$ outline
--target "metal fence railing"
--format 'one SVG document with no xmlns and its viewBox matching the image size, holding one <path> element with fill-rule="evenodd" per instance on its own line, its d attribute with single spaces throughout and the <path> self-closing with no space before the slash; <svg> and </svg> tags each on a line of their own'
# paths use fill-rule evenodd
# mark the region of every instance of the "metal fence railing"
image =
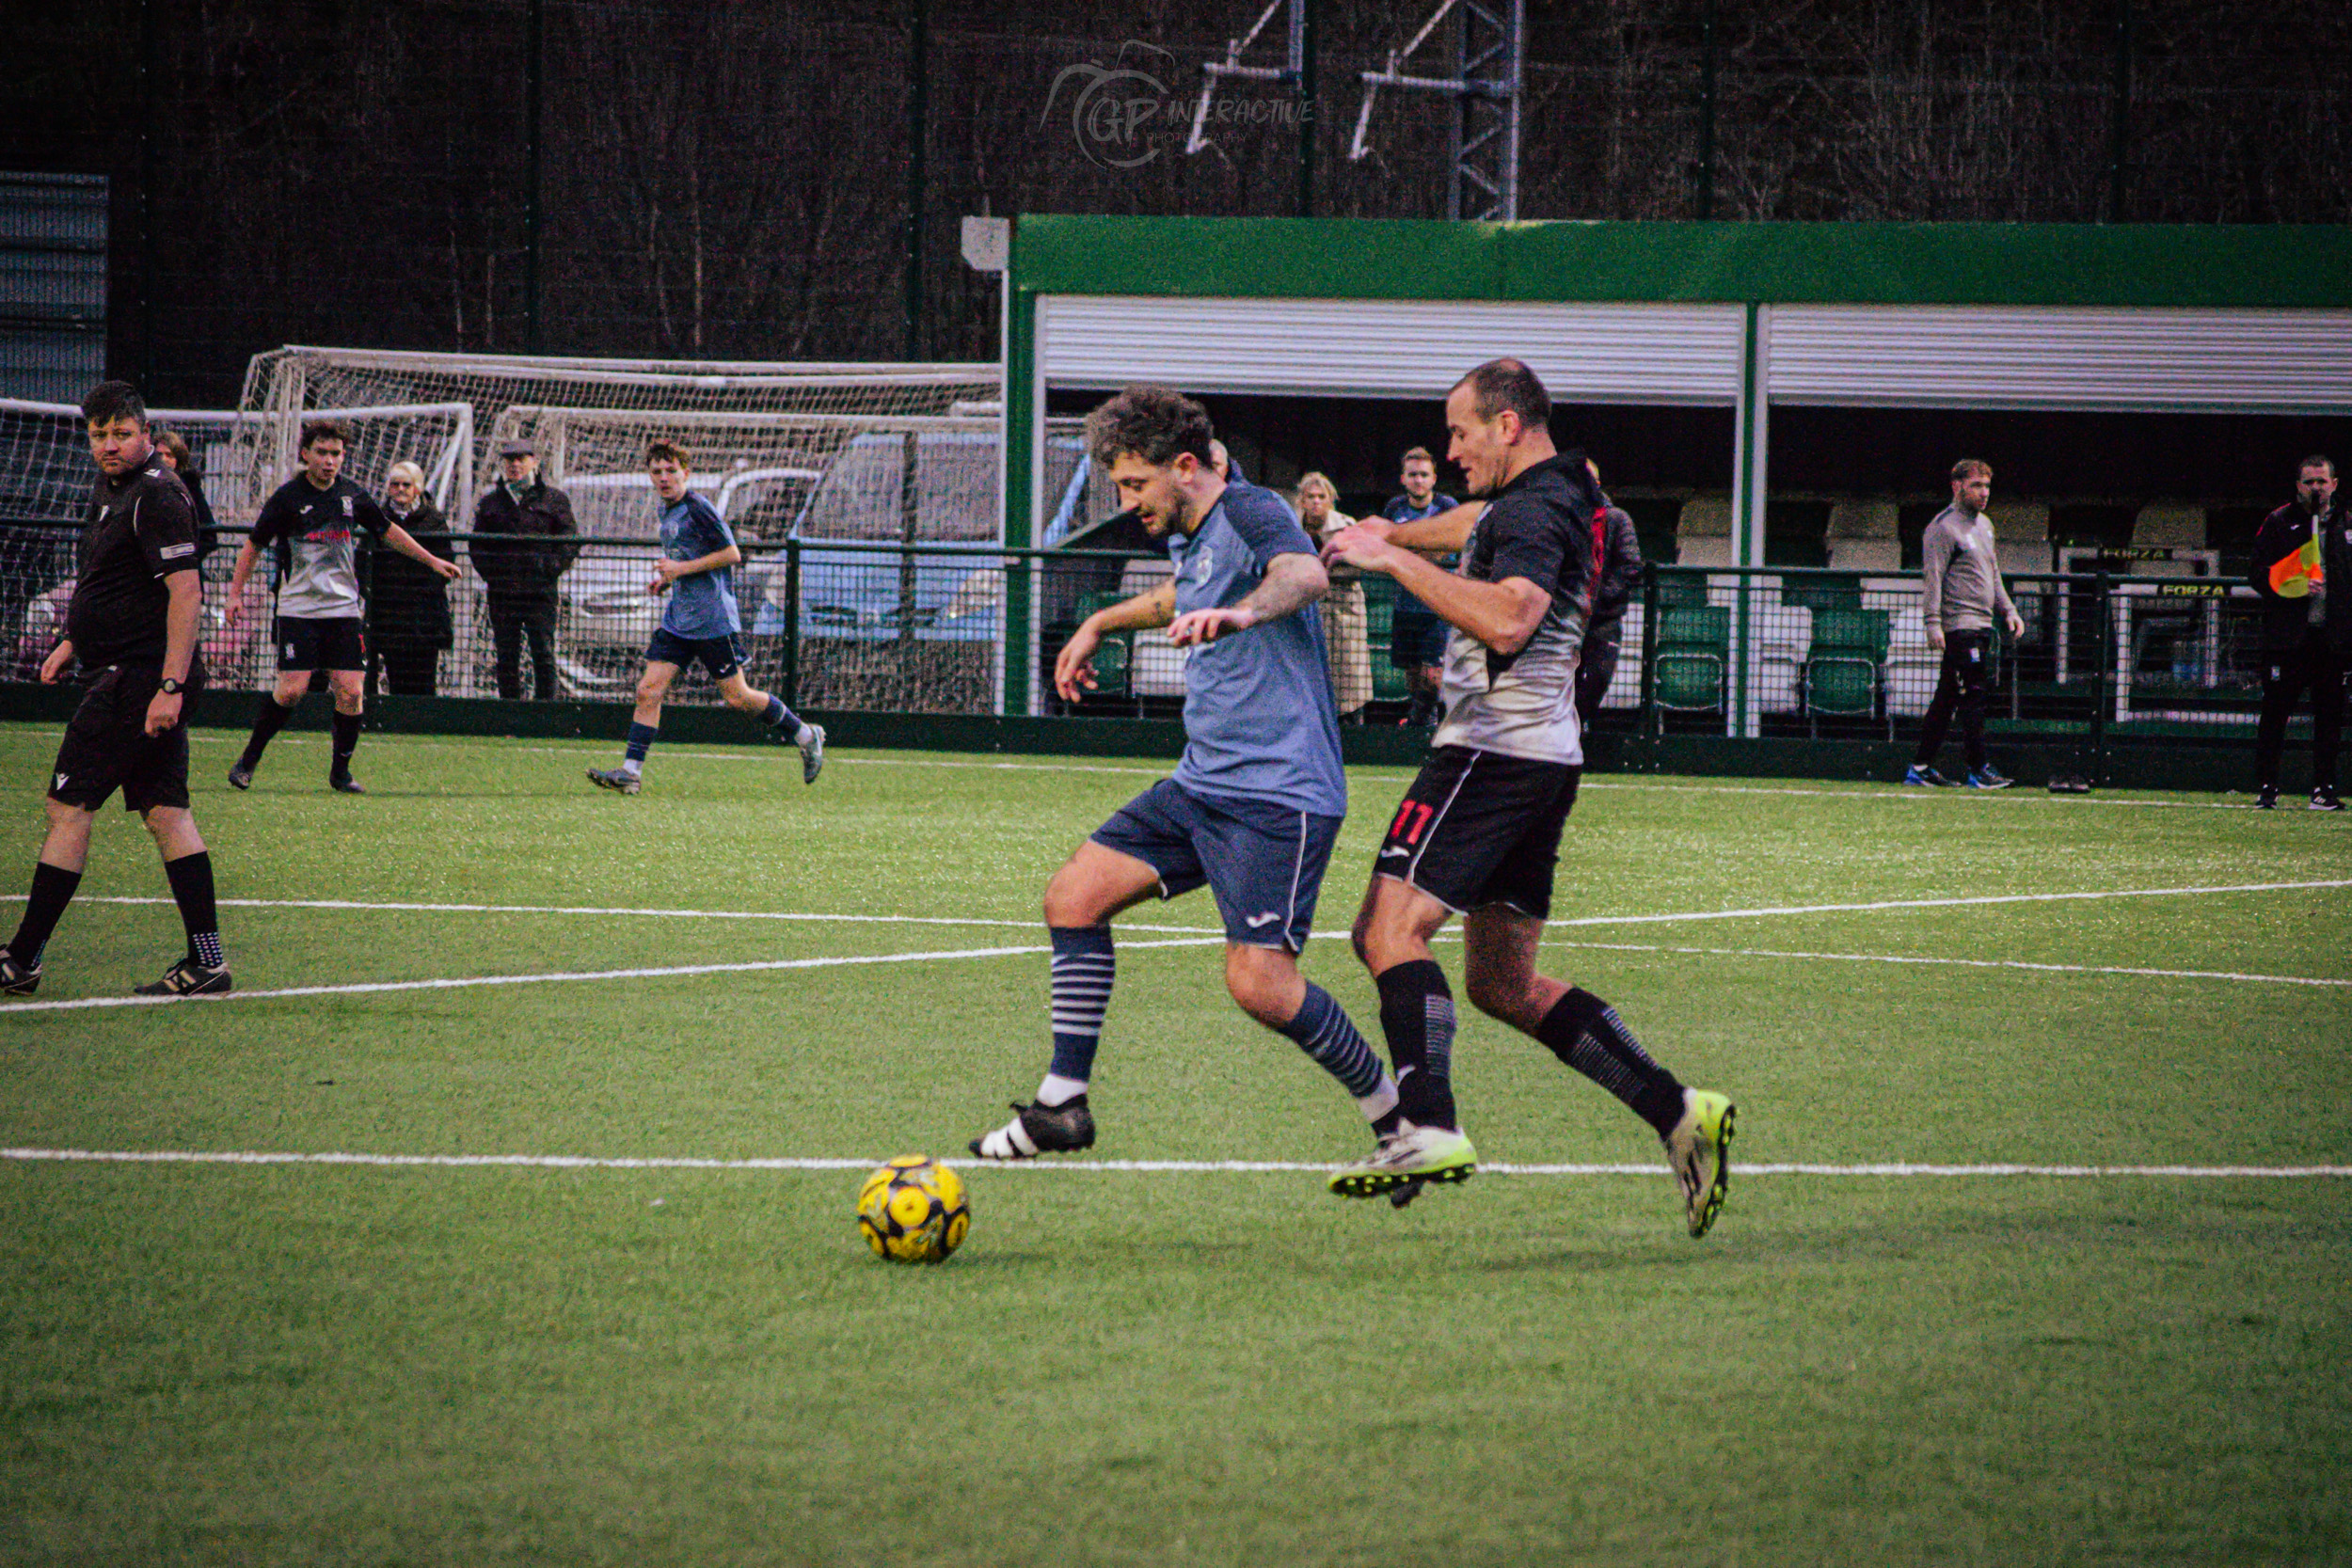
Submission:
<svg viewBox="0 0 2352 1568">
<path fill-rule="evenodd" d="M 1097 689 L 1072 705 L 1051 691 L 1054 655 L 1090 611 L 1166 580 L 1167 559 L 1113 552 L 796 540 L 745 543 L 737 580 L 751 679 L 800 706 L 915 713 L 1172 716 L 1181 708 L 1184 657 L 1155 630 L 1111 638 L 1096 657 Z M 1940 659 L 1926 639 L 1916 575 L 1652 566 L 1621 626 L 1622 656 L 1597 728 L 1624 731 L 1892 738 L 1915 729 L 1935 689 Z M 2114 725 L 2252 723 L 2260 701 L 2260 602 L 2248 587 L 2220 578 L 2016 575 L 2007 578 L 2025 633 L 1997 632 L 1994 720 L 2014 731 L 2086 736 Z M 628 702 L 664 601 L 646 592 L 660 547 L 649 539 L 584 539 L 534 610 L 551 626 L 556 696 L 577 700 Z M 77 531 L 51 526 L 0 527 L 0 633 L 10 652 L 6 678 L 28 680 L 61 631 Z M 1338 584 L 1332 613 L 1354 627 L 1334 637 L 1335 677 L 1363 722 L 1397 722 L 1407 711 L 1406 673 L 1390 658 L 1391 584 L 1374 578 Z M 450 634 L 426 663 L 438 696 L 498 696 L 497 621 L 516 607 L 493 603 L 471 559 L 493 535 L 431 542 L 469 568 L 445 593 Z M 242 531 L 226 529 L 206 560 L 205 658 L 215 689 L 261 689 L 275 675 L 268 566 L 255 573 L 240 626 L 227 626 L 221 609 Z M 386 588 L 372 603 L 371 643 L 382 654 L 420 641 L 414 600 Z M 699 670 L 680 679 L 677 700 L 716 700 Z"/>
</svg>

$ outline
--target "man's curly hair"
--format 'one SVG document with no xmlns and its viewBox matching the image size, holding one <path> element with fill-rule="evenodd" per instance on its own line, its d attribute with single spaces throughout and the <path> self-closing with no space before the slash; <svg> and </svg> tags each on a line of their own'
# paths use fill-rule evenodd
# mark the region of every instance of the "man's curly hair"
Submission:
<svg viewBox="0 0 2352 1568">
<path fill-rule="evenodd" d="M 1186 451 L 1192 453 L 1204 467 L 1212 463 L 1210 445 L 1214 433 L 1208 414 L 1200 404 L 1169 388 L 1153 385 L 1132 385 L 1088 415 L 1085 427 L 1086 447 L 1097 466 L 1107 470 L 1121 454 L 1132 453 L 1153 467 L 1166 466 Z"/>
</svg>

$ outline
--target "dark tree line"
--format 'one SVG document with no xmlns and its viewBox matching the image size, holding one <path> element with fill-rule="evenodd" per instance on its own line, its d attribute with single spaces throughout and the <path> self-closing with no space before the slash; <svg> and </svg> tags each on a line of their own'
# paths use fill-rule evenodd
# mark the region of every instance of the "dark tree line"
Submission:
<svg viewBox="0 0 2352 1568">
<path fill-rule="evenodd" d="M 560 353 L 719 358 L 988 358 L 995 354 L 995 290 L 958 260 L 958 218 L 975 213 L 1294 214 L 1300 201 L 1298 96 L 1277 85 L 1227 91 L 1209 151 L 1184 157 L 1183 125 L 1208 59 L 1257 15 L 1258 0 L 1170 7 L 1059 0 L 1013 8 L 924 0 L 918 79 L 915 0 L 862 8 L 764 0 L 540 0 L 537 315 L 530 308 L 530 0 L 429 0 L 369 7 L 326 0 L 119 0 L 19 16 L 0 75 L 0 158 L 12 167 L 107 173 L 115 182 L 109 356 L 165 403 L 228 403 L 250 353 L 288 341 L 511 352 Z M 2331 0 L 1568 0 L 1531 6 L 1520 212 L 1523 218 L 2340 222 L 2352 215 L 2352 8 Z M 1311 211 L 1333 216 L 1445 216 L 1446 124 L 1438 101 L 1383 96 L 1365 159 L 1348 160 L 1362 71 L 1417 30 L 1435 0 L 1317 0 L 1317 94 L 1309 105 Z M 924 125 L 919 261 L 909 312 L 910 109 L 919 89 Z M 1138 108 L 1089 122 L 1075 105 L 1085 85 L 1124 71 L 1103 94 Z"/>
</svg>

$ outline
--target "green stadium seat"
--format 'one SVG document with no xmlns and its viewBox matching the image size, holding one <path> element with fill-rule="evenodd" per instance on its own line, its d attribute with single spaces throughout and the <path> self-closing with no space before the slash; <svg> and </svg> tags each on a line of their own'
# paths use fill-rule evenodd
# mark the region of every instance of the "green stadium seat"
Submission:
<svg viewBox="0 0 2352 1568">
<path fill-rule="evenodd" d="M 1389 656 L 1392 636 L 1396 592 L 1394 580 L 1380 574 L 1367 574 L 1362 581 L 1366 608 L 1367 636 L 1373 673 L 1373 696 L 1375 701 L 1398 702 L 1410 700 L 1410 689 L 1407 672 L 1395 666 Z"/>
<path fill-rule="evenodd" d="M 1708 589 L 1705 575 L 1664 570 L 1656 572 L 1658 579 L 1658 602 L 1661 610 L 1687 608 L 1705 608 L 1708 604 Z"/>
<path fill-rule="evenodd" d="M 1132 694 L 1133 633 L 1120 632 L 1104 638 L 1092 660 L 1097 686 L 1089 697 L 1106 699 L 1125 698 Z M 1080 596 L 1075 610 L 1080 623 L 1101 610 L 1124 602 L 1130 595 L 1116 591 L 1090 593 Z"/>
<path fill-rule="evenodd" d="M 1823 608 L 1815 610 L 1810 648 L 1804 671 L 1805 709 L 1816 733 L 1820 716 L 1874 718 L 1878 713 L 1890 639 L 1890 613 L 1882 610 Z"/>
<path fill-rule="evenodd" d="M 1724 705 L 1724 683 L 1730 649 L 1730 611 L 1726 606 L 1685 606 L 1662 610 L 1653 669 L 1654 700 L 1660 707 L 1688 711 L 1720 710 Z"/>
<path fill-rule="evenodd" d="M 1804 578 L 1784 579 L 1781 594 L 1783 603 L 1817 611 L 1859 610 L 1863 607 L 1860 578 Z"/>
</svg>

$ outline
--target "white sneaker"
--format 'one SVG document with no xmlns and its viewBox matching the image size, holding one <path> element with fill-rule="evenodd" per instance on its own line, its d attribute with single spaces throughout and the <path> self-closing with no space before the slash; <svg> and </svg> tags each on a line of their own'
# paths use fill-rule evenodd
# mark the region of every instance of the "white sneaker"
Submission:
<svg viewBox="0 0 2352 1568">
<path fill-rule="evenodd" d="M 1461 1182 L 1475 1173 L 1477 1154 L 1470 1141 L 1461 1132 L 1401 1121 L 1396 1131 L 1385 1136 L 1372 1154 L 1338 1168 L 1327 1180 L 1328 1190 L 1339 1196 L 1360 1197 L 1378 1196 L 1410 1184 Z"/>
<path fill-rule="evenodd" d="M 814 784 L 823 766 L 823 754 L 826 733 L 823 726 L 810 723 L 811 737 L 806 743 L 797 743 L 803 765 L 803 784 Z"/>
</svg>

